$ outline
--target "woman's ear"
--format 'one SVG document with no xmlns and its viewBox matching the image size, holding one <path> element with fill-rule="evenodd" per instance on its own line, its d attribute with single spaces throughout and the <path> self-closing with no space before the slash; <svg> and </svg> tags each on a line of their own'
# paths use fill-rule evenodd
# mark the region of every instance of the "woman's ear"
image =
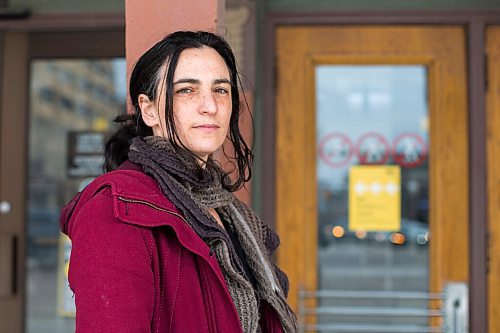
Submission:
<svg viewBox="0 0 500 333">
<path fill-rule="evenodd" d="M 141 115 L 144 122 L 148 127 L 154 128 L 160 126 L 160 122 L 159 115 L 155 102 L 150 100 L 148 96 L 144 94 L 140 94 L 138 97 L 138 104 L 141 110 Z"/>
</svg>

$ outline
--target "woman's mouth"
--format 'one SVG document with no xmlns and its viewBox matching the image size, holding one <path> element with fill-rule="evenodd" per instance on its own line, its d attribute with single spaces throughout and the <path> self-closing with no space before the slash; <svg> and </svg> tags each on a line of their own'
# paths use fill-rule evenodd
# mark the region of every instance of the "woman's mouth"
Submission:
<svg viewBox="0 0 500 333">
<path fill-rule="evenodd" d="M 218 125 L 214 124 L 200 124 L 202 125 L 197 125 L 193 127 L 195 128 L 203 131 L 207 131 L 208 132 L 217 130 L 219 127 Z"/>
</svg>

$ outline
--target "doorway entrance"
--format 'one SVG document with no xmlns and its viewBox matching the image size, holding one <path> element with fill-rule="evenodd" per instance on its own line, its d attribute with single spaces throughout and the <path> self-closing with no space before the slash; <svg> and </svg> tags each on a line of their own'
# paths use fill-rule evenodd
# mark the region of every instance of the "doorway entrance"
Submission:
<svg viewBox="0 0 500 333">
<path fill-rule="evenodd" d="M 0 273 L 0 312 L 3 318 L 0 322 L 0 332 L 74 332 L 74 310 L 73 297 L 66 280 L 66 272 L 71 244 L 59 234 L 59 209 L 88 181 L 102 172 L 103 147 L 107 134 L 112 128 L 112 119 L 125 108 L 126 92 L 126 73 L 124 55 L 124 32 L 120 29 L 110 31 L 68 32 L 22 32 L 2 34 L 3 58 L 1 125 L 1 146 L 0 179 L 2 207 L 0 229 Z"/>
<path fill-rule="evenodd" d="M 441 309 L 444 300 L 438 297 L 451 282 L 467 286 L 469 279 L 469 180 L 466 41 L 464 28 L 460 26 L 283 26 L 276 29 L 277 76 L 276 105 L 276 228 L 284 241 L 277 260 L 292 281 L 291 301 L 298 310 L 301 293 L 324 291 L 343 299 L 329 300 L 318 297 L 306 301 L 306 308 L 316 309 L 305 323 L 329 324 L 364 332 L 370 327 L 384 327 L 384 332 L 401 331 L 401 327 L 429 327 L 429 332 L 440 327 L 443 320 L 429 312 L 419 312 L 414 316 L 407 313 L 400 317 L 384 315 L 380 309 L 424 308 L 431 311 Z M 350 304 L 345 290 L 378 297 L 361 300 L 360 308 L 370 316 L 365 325 L 339 304 Z M 429 294 L 415 306 L 402 298 L 409 293 Z M 389 300 L 379 298 L 396 294 L 402 296 Z"/>
</svg>

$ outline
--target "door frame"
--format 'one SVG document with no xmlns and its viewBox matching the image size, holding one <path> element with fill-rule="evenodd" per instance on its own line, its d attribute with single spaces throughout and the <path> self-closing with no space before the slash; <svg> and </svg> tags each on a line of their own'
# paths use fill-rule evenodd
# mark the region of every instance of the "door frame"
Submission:
<svg viewBox="0 0 500 333">
<path fill-rule="evenodd" d="M 0 216 L 0 237 L 6 239 L 5 234 L 13 239 L 12 258 L 0 258 L 0 263 L 4 267 L 12 267 L 10 286 L 3 286 L 2 291 L 4 295 L 0 295 L 0 306 L 9 306 L 9 322 L 0 324 L 0 333 L 7 332 L 22 333 L 26 328 L 26 272 L 25 268 L 26 250 L 26 212 L 28 145 L 30 63 L 32 59 L 63 58 L 104 58 L 125 56 L 125 15 L 113 14 L 81 15 L 35 15 L 25 20 L 0 20 L 0 65 L 2 69 L 0 77 L 0 92 L 2 97 L 0 105 L 0 148 L 3 154 L 11 157 L 0 161 L 0 199 L 12 202 L 12 213 Z"/>
<path fill-rule="evenodd" d="M 263 46 L 259 52 L 263 63 L 262 68 L 264 74 L 259 85 L 262 89 L 263 99 L 261 110 L 269 110 L 261 114 L 260 123 L 262 127 L 261 142 L 265 142 L 260 152 L 262 163 L 260 189 L 262 194 L 261 213 L 265 221 L 275 221 L 276 213 L 275 157 L 276 131 L 275 99 L 276 85 L 276 44 L 275 35 L 277 27 L 292 25 L 372 25 L 376 24 L 393 25 L 421 24 L 436 25 L 459 25 L 464 27 L 467 37 L 467 60 L 469 103 L 468 101 L 469 169 L 469 236 L 470 242 L 469 263 L 469 326 L 471 332 L 487 332 L 488 324 L 487 257 L 488 248 L 487 239 L 488 228 L 487 207 L 487 189 L 486 176 L 488 171 L 486 156 L 486 112 L 485 105 L 486 93 L 485 58 L 485 31 L 488 24 L 500 24 L 500 10 L 484 11 L 404 11 L 312 12 L 307 14 L 296 12 L 283 12 L 269 13 L 266 18 L 263 36 Z"/>
</svg>

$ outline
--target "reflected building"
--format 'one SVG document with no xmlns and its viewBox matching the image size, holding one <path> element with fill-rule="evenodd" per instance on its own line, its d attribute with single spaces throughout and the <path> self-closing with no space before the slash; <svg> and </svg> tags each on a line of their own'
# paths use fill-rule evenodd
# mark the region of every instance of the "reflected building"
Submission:
<svg viewBox="0 0 500 333">
<path fill-rule="evenodd" d="M 55 265 L 56 261 L 44 251 L 57 251 L 59 209 L 69 195 L 76 192 L 80 179 L 66 179 L 68 146 L 68 132 L 73 131 L 92 131 L 107 132 L 112 126 L 112 119 L 125 108 L 125 81 L 117 87 L 117 77 L 124 77 L 124 60 L 34 60 L 31 65 L 30 95 L 29 180 L 28 216 L 29 250 L 29 256 L 36 256 L 38 265 Z"/>
<path fill-rule="evenodd" d="M 72 315 L 72 299 L 66 283 L 60 281 L 64 267 L 61 255 L 69 256 L 63 249 L 71 251 L 60 238 L 59 223 L 60 208 L 94 175 L 72 176 L 69 172 L 71 155 L 75 148 L 69 146 L 71 134 L 83 132 L 99 133 L 98 154 L 102 155 L 105 139 L 113 127 L 112 120 L 125 109 L 125 60 L 119 58 L 102 60 L 36 60 L 31 63 L 29 126 L 29 154 L 27 216 L 27 256 L 26 260 L 27 278 L 27 296 L 28 331 L 39 329 L 41 324 L 46 325 L 47 331 L 51 331 L 53 326 L 63 327 L 67 330 L 73 330 L 73 319 L 64 319 L 65 315 Z M 39 304 L 40 300 L 45 300 L 45 306 Z M 46 318 L 42 322 L 35 318 Z"/>
</svg>

